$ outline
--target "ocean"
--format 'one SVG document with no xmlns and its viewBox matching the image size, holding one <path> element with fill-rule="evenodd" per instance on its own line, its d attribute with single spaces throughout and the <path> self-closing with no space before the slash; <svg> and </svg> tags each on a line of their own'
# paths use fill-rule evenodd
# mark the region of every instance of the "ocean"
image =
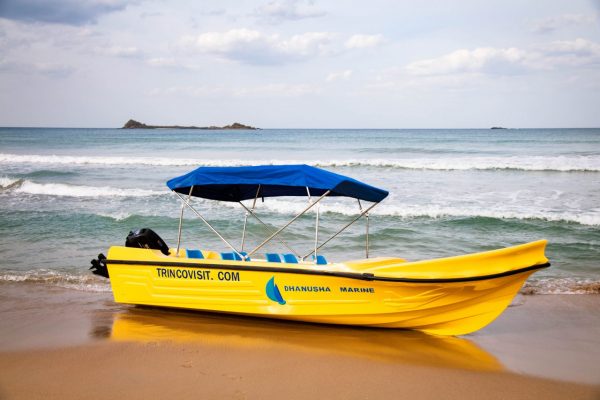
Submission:
<svg viewBox="0 0 600 400">
<path fill-rule="evenodd" d="M 112 245 L 123 245 L 129 230 L 145 227 L 152 228 L 171 246 L 176 246 L 180 203 L 164 183 L 199 166 L 221 166 L 275 164 L 309 164 L 352 177 L 389 191 L 390 195 L 370 213 L 370 256 L 394 256 L 412 260 L 449 256 L 494 249 L 540 239 L 548 239 L 547 255 L 553 266 L 532 276 L 522 291 L 529 294 L 600 293 L 600 129 L 416 130 L 334 130 L 270 129 L 247 131 L 0 128 L 0 281 L 65 287 L 83 291 L 110 291 L 109 282 L 88 272 L 89 261 Z M 245 211 L 238 205 L 195 199 L 193 205 L 230 241 L 239 247 Z M 361 258 L 365 255 L 365 220 L 361 220 L 320 251 L 330 262 Z M 327 198 L 320 209 L 321 239 L 352 219 L 360 209 L 355 199 Z M 279 227 L 308 204 L 306 198 L 269 198 L 257 203 L 256 213 L 273 227 Z M 184 247 L 228 251 L 224 244 L 189 211 L 185 214 L 182 241 Z M 315 215 L 313 211 L 294 223 L 281 237 L 304 254 L 313 248 Z M 246 250 L 260 243 L 268 234 L 261 225 L 249 217 Z M 259 252 L 285 250 L 274 242 Z"/>
</svg>

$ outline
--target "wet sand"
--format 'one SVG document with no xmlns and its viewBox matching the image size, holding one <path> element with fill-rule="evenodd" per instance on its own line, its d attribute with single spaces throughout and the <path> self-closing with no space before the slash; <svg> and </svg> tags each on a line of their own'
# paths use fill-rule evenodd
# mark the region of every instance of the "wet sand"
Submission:
<svg viewBox="0 0 600 400">
<path fill-rule="evenodd" d="M 509 398 L 600 399 L 600 372 L 596 369 L 600 356 L 600 295 L 522 296 L 495 322 L 483 330 L 469 336 L 443 338 L 408 331 L 350 328 L 275 321 L 204 313 L 174 311 L 114 304 L 110 293 L 92 293 L 31 284 L 0 284 L 0 398 L 156 398 L 177 396 L 181 398 L 387 398 Z"/>
</svg>

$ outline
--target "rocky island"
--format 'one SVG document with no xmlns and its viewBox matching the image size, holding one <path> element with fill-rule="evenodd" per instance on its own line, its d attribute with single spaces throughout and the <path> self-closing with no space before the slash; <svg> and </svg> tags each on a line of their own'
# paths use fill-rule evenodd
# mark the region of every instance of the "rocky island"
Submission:
<svg viewBox="0 0 600 400">
<path fill-rule="evenodd" d="M 260 128 L 258 128 L 246 125 L 236 122 L 232 124 L 221 127 L 215 126 L 202 127 L 194 126 L 181 126 L 177 125 L 169 126 L 151 125 L 147 125 L 135 120 L 131 119 L 125 123 L 122 129 L 190 129 L 213 130 L 228 130 L 232 129 L 245 130 L 256 130 Z"/>
</svg>

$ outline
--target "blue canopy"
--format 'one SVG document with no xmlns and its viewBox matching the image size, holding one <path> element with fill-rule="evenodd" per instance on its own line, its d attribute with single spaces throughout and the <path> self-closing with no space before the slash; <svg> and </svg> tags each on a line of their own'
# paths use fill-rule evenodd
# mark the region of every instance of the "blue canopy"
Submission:
<svg viewBox="0 0 600 400">
<path fill-rule="evenodd" d="M 264 166 L 225 167 L 200 167 L 186 174 L 168 181 L 167 186 L 172 190 L 187 195 L 193 185 L 192 196 L 215 200 L 236 202 L 255 198 L 260 185 L 259 197 L 296 196 L 307 196 L 306 186 L 310 189 L 311 196 L 319 196 L 330 190 L 330 196 L 341 196 L 350 197 L 372 202 L 379 202 L 387 196 L 388 192 L 353 179 L 318 168 L 306 165 L 266 165 Z"/>
</svg>

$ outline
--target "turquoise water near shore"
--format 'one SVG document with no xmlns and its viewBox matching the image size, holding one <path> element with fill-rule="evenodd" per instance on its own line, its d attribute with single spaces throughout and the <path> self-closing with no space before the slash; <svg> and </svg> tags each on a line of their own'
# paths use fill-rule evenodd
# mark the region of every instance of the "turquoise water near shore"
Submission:
<svg viewBox="0 0 600 400">
<path fill-rule="evenodd" d="M 390 196 L 371 213 L 371 256 L 397 256 L 413 260 L 487 250 L 544 238 L 549 240 L 547 252 L 553 267 L 534 275 L 525 288 L 526 293 L 599 293 L 600 285 L 600 129 L 452 130 L 289 130 L 227 131 L 5 128 L 0 128 L 0 259 L 0 281 L 48 284 L 97 291 L 110 290 L 107 282 L 88 273 L 89 260 L 113 244 L 122 244 L 130 229 L 152 227 L 173 247 L 176 243 L 180 207 L 177 198 L 166 189 L 165 181 L 201 165 L 238 165 L 306 163 L 344 174 L 390 191 Z M 230 240 L 239 246 L 244 213 L 240 206 L 199 200 L 193 204 Z M 364 256 L 364 222 L 360 222 L 322 250 L 329 260 L 337 261 Z M 359 210 L 355 200 L 330 198 L 321 206 L 322 239 Z M 281 198 L 259 202 L 256 212 L 277 227 L 306 205 L 306 199 Z M 228 250 L 195 216 L 186 213 L 183 242 L 186 247 Z M 311 249 L 314 232 L 314 213 L 296 222 L 283 237 L 303 254 Z M 248 248 L 261 242 L 267 233 L 257 224 L 249 219 Z M 281 251 L 274 244 L 264 251 Z"/>
</svg>

